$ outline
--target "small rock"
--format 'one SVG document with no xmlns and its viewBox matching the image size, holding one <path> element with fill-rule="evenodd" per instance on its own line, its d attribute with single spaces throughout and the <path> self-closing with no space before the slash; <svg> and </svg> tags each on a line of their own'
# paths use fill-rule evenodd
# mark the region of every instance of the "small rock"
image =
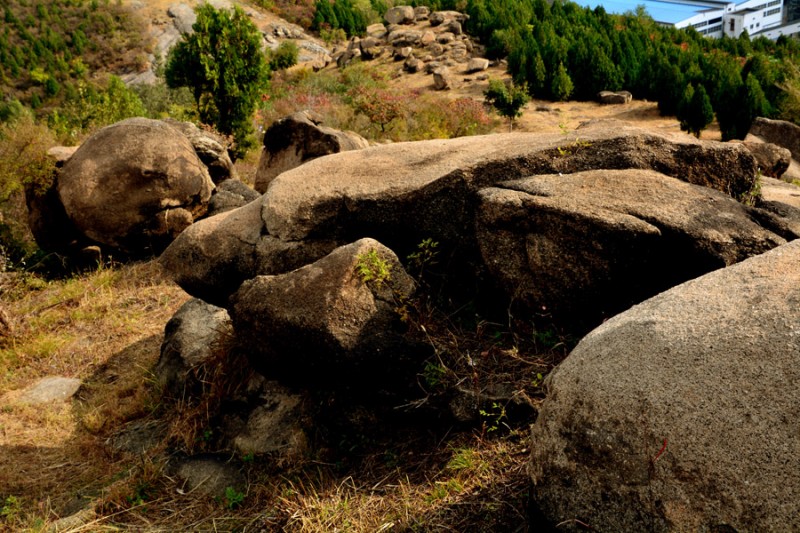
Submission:
<svg viewBox="0 0 800 533">
<path fill-rule="evenodd" d="M 448 69 L 444 67 L 441 67 L 433 72 L 434 84 L 435 90 L 445 90 L 450 89 L 450 81 Z"/>
<path fill-rule="evenodd" d="M 412 55 L 413 49 L 410 47 L 402 47 L 395 52 L 395 59 L 398 60 L 403 60 L 408 58 Z"/>
<path fill-rule="evenodd" d="M 368 25 L 365 31 L 368 36 L 378 38 L 382 38 L 386 36 L 387 32 L 387 28 L 381 23 L 374 24 Z"/>
<path fill-rule="evenodd" d="M 410 57 L 404 62 L 403 69 L 410 73 L 415 73 L 421 70 L 423 65 L 422 61 L 414 57 Z"/>
<path fill-rule="evenodd" d="M 428 20 L 430 13 L 430 8 L 426 6 L 418 6 L 414 8 L 415 21 L 419 22 Z"/>
<path fill-rule="evenodd" d="M 238 468 L 224 458 L 208 454 L 204 454 L 179 460 L 169 468 L 173 475 L 183 482 L 177 491 L 184 494 L 192 492 L 219 498 L 224 498 L 228 489 L 243 493 L 246 486 L 246 480 Z"/>
<path fill-rule="evenodd" d="M 440 34 L 439 34 L 437 38 L 437 42 L 441 44 L 447 44 L 451 43 L 455 40 L 455 36 L 453 33 L 449 32 L 444 32 Z"/>
<path fill-rule="evenodd" d="M 81 383 L 79 379 L 62 377 L 48 377 L 41 379 L 25 390 L 19 398 L 19 402 L 34 405 L 66 400 L 72 397 L 76 393 L 79 388 Z"/>
<path fill-rule="evenodd" d="M 423 33 L 420 39 L 420 46 L 427 46 L 432 43 L 436 41 L 436 34 L 432 31 L 428 30 Z"/>
</svg>

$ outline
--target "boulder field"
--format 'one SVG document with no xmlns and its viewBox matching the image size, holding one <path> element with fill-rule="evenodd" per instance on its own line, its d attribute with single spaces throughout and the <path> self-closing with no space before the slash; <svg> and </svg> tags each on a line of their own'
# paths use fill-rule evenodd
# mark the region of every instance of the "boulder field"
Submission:
<svg viewBox="0 0 800 533">
<path fill-rule="evenodd" d="M 234 412 L 221 415 L 221 445 L 240 452 L 291 458 L 310 453 L 318 433 L 314 410 L 329 397 L 361 398 L 365 410 L 409 387 L 434 349 L 409 332 L 407 302 L 429 286 L 409 275 L 414 262 L 406 258 L 423 242 L 436 247 L 446 275 L 437 298 L 486 316 L 499 309 L 520 320 L 535 321 L 546 315 L 548 323 L 583 340 L 546 380 L 547 395 L 532 430 L 530 470 L 534 505 L 551 524 L 586 525 L 599 531 L 790 530 L 799 511 L 797 415 L 799 267 L 800 213 L 791 184 L 759 177 L 759 167 L 780 176 L 788 153 L 778 147 L 704 141 L 685 135 L 658 134 L 614 122 L 595 121 L 568 135 L 504 134 L 316 152 L 317 126 L 308 116 L 292 118 L 304 133 L 264 155 L 283 169 L 266 177 L 262 196 L 233 179 L 222 150 L 191 132 L 157 121 L 128 121 L 104 130 L 67 160 L 51 192 L 82 240 L 130 252 L 163 248 L 160 264 L 193 297 L 169 322 L 156 373 L 168 398 L 182 398 L 203 388 L 225 361 L 235 361 L 224 379 L 239 379 Z M 137 148 L 102 149 L 120 128 L 130 129 L 125 142 L 132 143 L 140 131 L 164 132 L 176 149 L 160 159 L 151 138 Z M 163 211 L 183 210 L 181 233 L 173 232 Z M 123 208 L 142 217 L 123 227 Z M 136 153 L 111 165 L 109 153 L 121 154 Z M 163 175 L 146 165 L 165 159 Z M 113 221 L 93 221 L 95 213 L 112 214 Z M 81 204 L 89 198 L 103 198 L 91 209 Z M 137 194 L 124 194 L 124 182 L 137 189 Z M 144 234 L 151 244 L 135 248 Z"/>
</svg>

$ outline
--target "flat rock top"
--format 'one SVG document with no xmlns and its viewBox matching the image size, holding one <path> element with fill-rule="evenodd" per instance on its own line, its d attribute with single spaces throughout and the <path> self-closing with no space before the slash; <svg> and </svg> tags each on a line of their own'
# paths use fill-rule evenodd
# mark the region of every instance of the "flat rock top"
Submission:
<svg viewBox="0 0 800 533">
<path fill-rule="evenodd" d="M 320 208 L 328 212 L 347 208 L 350 200 L 371 200 L 387 195 L 398 197 L 434 184 L 439 179 L 450 176 L 480 181 L 483 186 L 536 173 L 530 158 L 546 159 L 554 166 L 553 155 L 542 153 L 562 146 L 566 150 L 592 150 L 591 143 L 619 138 L 631 139 L 641 145 L 643 153 L 654 142 L 661 141 L 683 145 L 709 145 L 688 135 L 662 135 L 635 128 L 619 128 L 616 124 L 599 123 L 571 135 L 512 133 L 390 144 L 354 151 L 335 154 L 311 161 L 278 176 L 270 185 L 264 197 L 262 217 L 270 234 L 288 240 L 305 238 L 320 222 Z M 719 150 L 736 150 L 735 146 L 719 144 Z M 472 175 L 479 169 L 480 175 Z"/>
</svg>

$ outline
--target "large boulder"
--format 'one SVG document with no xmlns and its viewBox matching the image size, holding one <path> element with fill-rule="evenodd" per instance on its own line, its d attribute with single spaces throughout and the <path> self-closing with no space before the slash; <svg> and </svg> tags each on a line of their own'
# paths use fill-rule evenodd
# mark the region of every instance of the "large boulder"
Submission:
<svg viewBox="0 0 800 533">
<path fill-rule="evenodd" d="M 723 193 L 677 180 L 654 171 L 630 169 L 589 171 L 572 174 L 534 176 L 480 191 L 476 220 L 476 233 L 483 261 L 492 277 L 498 280 L 512 301 L 532 309 L 545 309 L 559 323 L 568 325 L 572 331 L 594 326 L 632 305 L 675 285 L 766 251 L 784 243 L 784 239 L 753 221 L 751 210 Z"/>
<path fill-rule="evenodd" d="M 800 511 L 800 439 L 797 432 L 800 372 L 800 268 L 800 242 L 795 241 L 726 269 L 721 269 L 667 291 L 615 317 L 587 335 L 545 383 L 549 392 L 532 432 L 530 469 L 535 486 L 532 496 L 547 520 L 576 527 L 577 520 L 599 531 L 789 531 L 795 529 Z"/>
<path fill-rule="evenodd" d="M 361 149 L 369 146 L 368 141 L 354 132 L 337 130 L 319 125 L 321 121 L 308 112 L 299 112 L 278 121 L 268 128 L 264 136 L 264 146 L 255 179 L 255 189 L 262 193 L 266 191 L 268 186 L 275 177 L 310 160 L 326 155 L 344 151 Z"/>
<path fill-rule="evenodd" d="M 749 135 L 755 136 L 766 142 L 775 144 L 788 149 L 791 153 L 794 159 L 800 159 L 800 126 L 794 124 L 788 121 L 769 119 L 761 117 L 756 117 L 749 131 Z"/>
<path fill-rule="evenodd" d="M 426 238 L 455 244 L 462 256 L 470 255 L 475 244 L 474 227 L 476 191 L 499 183 L 536 174 L 568 173 L 591 169 L 655 168 L 667 175 L 738 195 L 755 187 L 756 161 L 742 146 L 699 140 L 687 135 L 665 136 L 617 126 L 603 129 L 589 128 L 580 131 L 580 136 L 511 134 L 394 144 L 334 154 L 308 162 L 275 178 L 264 196 L 252 204 L 194 224 L 163 253 L 162 262 L 188 293 L 222 306 L 243 281 L 259 274 L 277 274 L 303 265 L 302 260 L 314 260 L 331 251 L 336 243 L 350 242 L 361 237 L 371 236 L 402 252 Z"/>
<path fill-rule="evenodd" d="M 242 282 L 261 274 L 277 274 L 289 271 L 316 260 L 333 250 L 337 243 L 328 240 L 282 241 L 267 234 L 264 229 L 261 201 L 257 200 L 243 207 L 202 220 L 194 224 L 179 236 L 162 254 L 159 260 L 162 265 L 185 291 L 214 305 L 225 306 L 230 295 L 238 289 Z"/>
<path fill-rule="evenodd" d="M 297 240 L 311 236 L 345 234 L 351 236 L 369 227 L 370 235 L 396 235 L 401 231 L 457 241 L 465 235 L 464 228 L 472 226 L 474 191 L 500 182 L 537 174 L 567 173 L 596 169 L 653 169 L 687 182 L 711 187 L 737 197 L 754 189 L 757 171 L 755 160 L 742 146 L 696 139 L 688 135 L 665 136 L 633 128 L 602 124 L 580 130 L 576 135 L 511 133 L 393 144 L 337 154 L 308 162 L 275 178 L 265 196 L 263 217 L 268 233 L 284 240 Z"/>
<path fill-rule="evenodd" d="M 207 171 L 188 139 L 177 130 L 161 121 L 133 118 L 101 129 L 86 141 L 65 164 L 58 177 L 57 184 L 58 195 L 69 220 L 87 238 L 108 248 L 130 255 L 138 255 L 160 251 L 198 217 L 204 214 L 214 186 Z"/>
<path fill-rule="evenodd" d="M 267 376 L 280 376 L 288 382 L 304 384 L 326 382 L 335 379 L 375 389 L 382 385 L 371 379 L 376 373 L 387 378 L 413 352 L 403 338 L 397 309 L 401 300 L 411 295 L 416 287 L 393 252 L 373 239 L 362 239 L 349 245 L 341 247 L 314 263 L 283 275 L 257 277 L 244 283 L 236 294 L 232 296 L 230 309 L 239 340 L 247 346 L 252 364 Z"/>
</svg>

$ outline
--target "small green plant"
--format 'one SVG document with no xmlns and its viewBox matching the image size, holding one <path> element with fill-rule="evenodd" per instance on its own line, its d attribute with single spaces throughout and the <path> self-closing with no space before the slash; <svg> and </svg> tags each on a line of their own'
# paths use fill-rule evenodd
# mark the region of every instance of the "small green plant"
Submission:
<svg viewBox="0 0 800 533">
<path fill-rule="evenodd" d="M 239 507 L 243 502 L 245 498 L 245 494 L 242 492 L 235 489 L 234 487 L 228 486 L 225 490 L 225 505 L 228 510 L 233 510 Z"/>
<path fill-rule="evenodd" d="M 381 258 L 376 250 L 373 249 L 361 254 L 357 258 L 356 271 L 364 283 L 372 281 L 379 287 L 391 279 L 391 266 L 385 259 Z"/>
<path fill-rule="evenodd" d="M 0 516 L 4 522 L 9 523 L 15 521 L 20 514 L 22 509 L 22 505 L 20 499 L 12 495 L 7 497 L 6 497 L 0 510 Z"/>
<path fill-rule="evenodd" d="M 485 431 L 489 433 L 498 431 L 502 427 L 510 428 L 506 422 L 507 418 L 506 410 L 504 406 L 496 402 L 493 402 L 490 410 L 479 409 L 479 413 L 482 418 Z"/>
<path fill-rule="evenodd" d="M 431 362 L 427 362 L 422 375 L 427 386 L 434 388 L 442 384 L 447 373 L 447 369 L 440 364 Z"/>
<path fill-rule="evenodd" d="M 407 256 L 409 266 L 418 271 L 421 276 L 425 269 L 437 264 L 437 259 L 439 252 L 438 248 L 439 243 L 431 238 L 425 238 L 417 246 L 417 251 L 412 253 Z"/>
<path fill-rule="evenodd" d="M 747 192 L 740 195 L 739 200 L 742 204 L 752 207 L 756 206 L 761 199 L 762 195 L 762 187 L 761 172 L 759 171 L 757 175 L 752 188 Z"/>
<path fill-rule="evenodd" d="M 476 463 L 476 454 L 474 450 L 470 448 L 461 448 L 456 450 L 455 450 L 452 457 L 445 467 L 449 470 L 458 471 L 472 469 Z"/>
</svg>

